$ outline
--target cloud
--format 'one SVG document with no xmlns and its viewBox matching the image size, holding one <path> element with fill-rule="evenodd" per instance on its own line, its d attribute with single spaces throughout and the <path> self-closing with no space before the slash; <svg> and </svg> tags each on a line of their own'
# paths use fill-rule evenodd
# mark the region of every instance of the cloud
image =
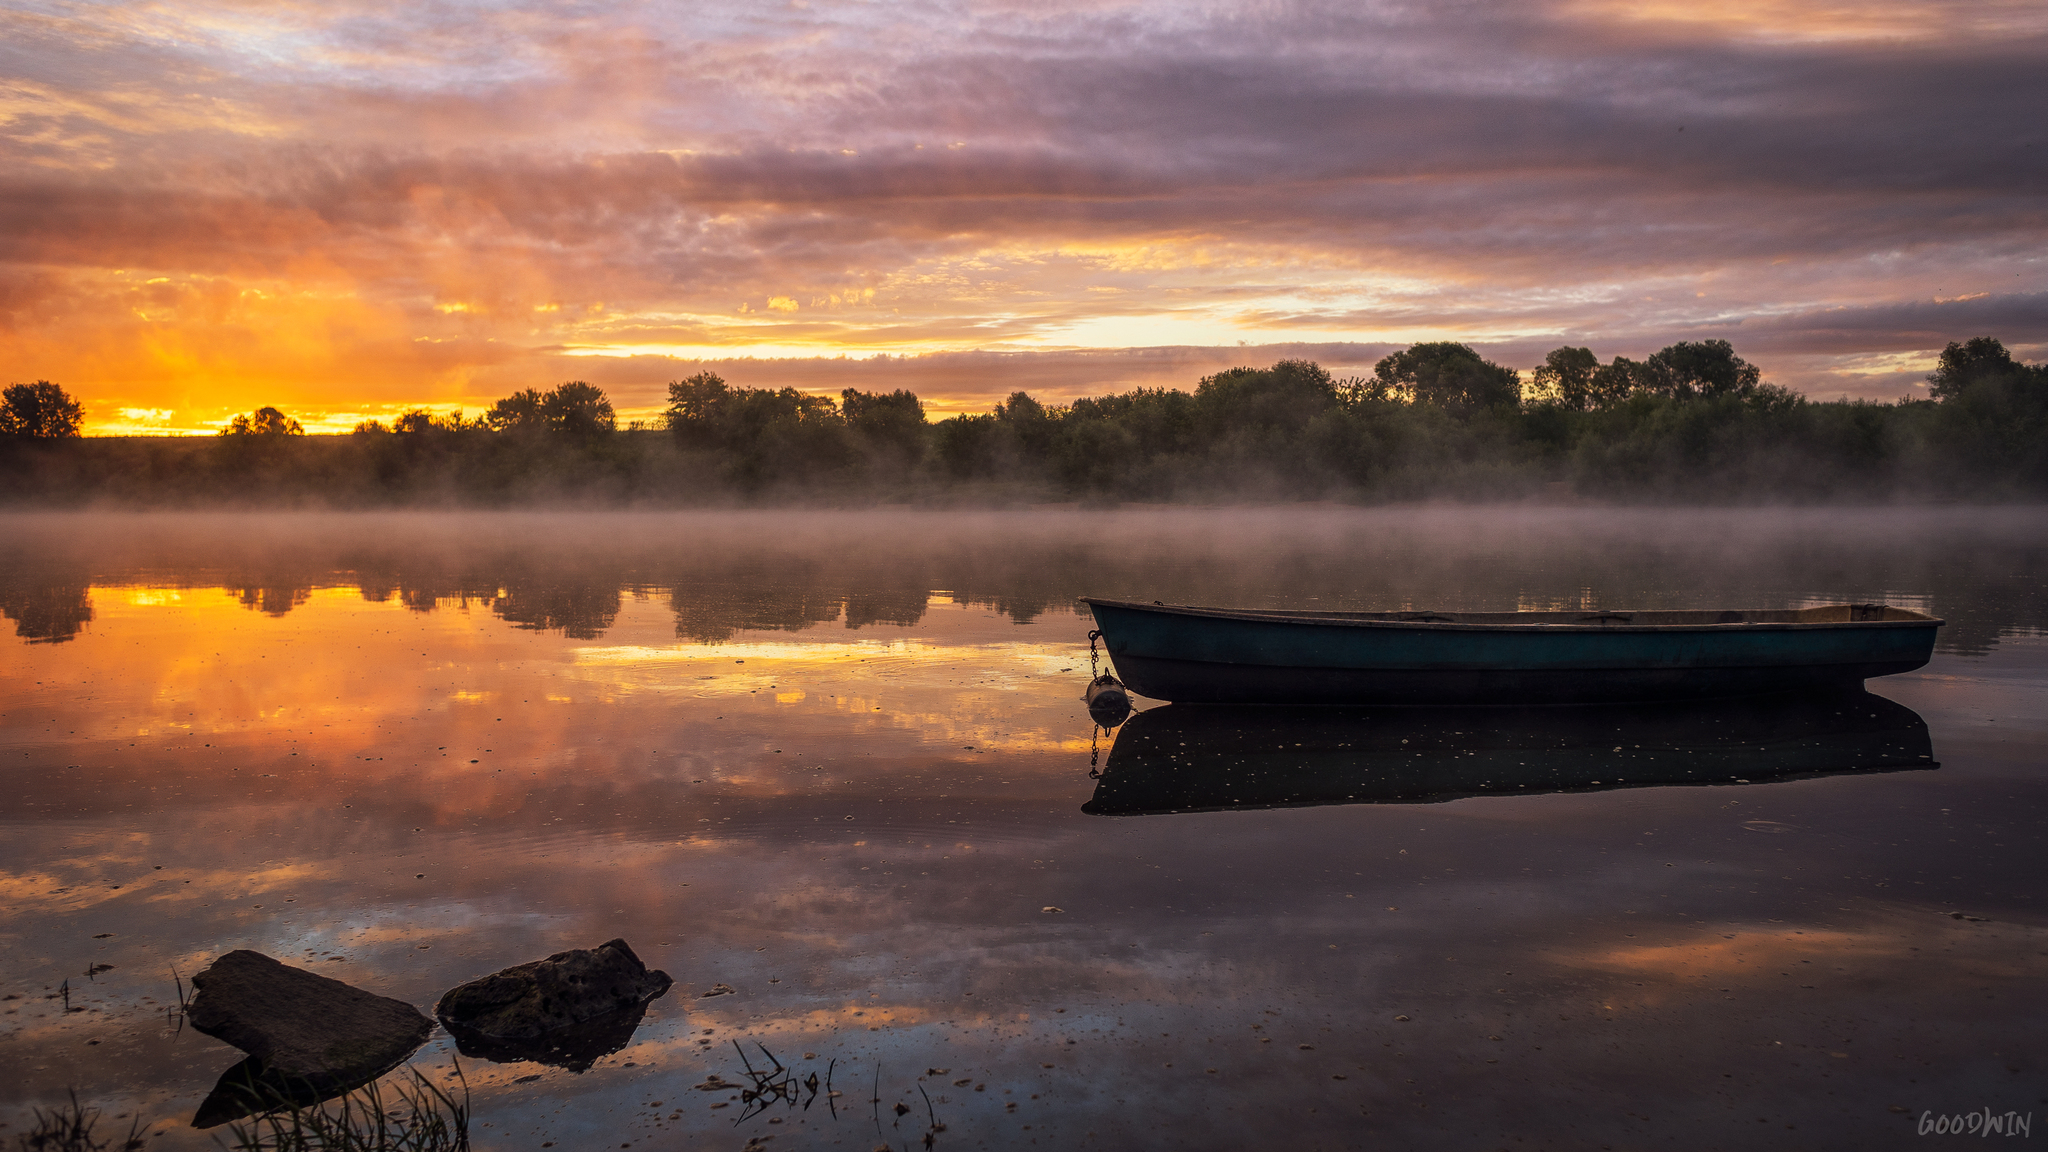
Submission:
<svg viewBox="0 0 2048 1152">
<path fill-rule="evenodd" d="M 442 404 L 568 352 L 675 356 L 905 354 L 1461 339 L 1520 352 L 1554 338 L 1639 352 L 1712 330 L 1787 378 L 1860 369 L 1858 357 L 1938 349 L 1943 333 L 2035 341 L 2048 274 L 2040 188 L 2048 177 L 2048 21 L 2034 5 L 1918 3 L 1847 22 L 1833 6 L 1794 1 L 1700 9 L 1599 4 L 1291 5 L 1214 11 L 1145 3 L 794 9 L 348 3 L 308 8 L 49 9 L 0 15 L 0 315 L 20 374 L 60 379 L 101 407 L 246 407 L 260 392 L 340 409 L 389 396 Z M 1933 299 L 2004 302 L 1928 313 Z"/>
</svg>

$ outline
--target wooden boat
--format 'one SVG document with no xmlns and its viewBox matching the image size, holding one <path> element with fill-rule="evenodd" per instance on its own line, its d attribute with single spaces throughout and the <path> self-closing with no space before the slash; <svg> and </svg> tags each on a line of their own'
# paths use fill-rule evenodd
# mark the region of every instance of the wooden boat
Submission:
<svg viewBox="0 0 2048 1152">
<path fill-rule="evenodd" d="M 1137 694 L 1172 702 L 1336 706 L 1446 704 L 1481 705 L 1546 705 L 1698 698 L 1854 688 L 1867 678 L 1909 671 L 1927 663 L 1941 620 L 1907 609 L 1871 604 L 1776 610 L 1492 612 L 1296 612 L 1225 609 L 1081 598 L 1090 606 L 1118 677 Z"/>
<path fill-rule="evenodd" d="M 1571 708 L 1295 708 L 1170 705 L 1138 713 L 1120 729 L 1085 812 L 1096 815 L 1132 815 L 1363 803 L 1425 803 L 1463 798 L 1674 785 L 1739 785 L 1836 774 L 1937 769 L 1927 727 L 1913 710 L 1865 691 L 1841 694 Z"/>
</svg>

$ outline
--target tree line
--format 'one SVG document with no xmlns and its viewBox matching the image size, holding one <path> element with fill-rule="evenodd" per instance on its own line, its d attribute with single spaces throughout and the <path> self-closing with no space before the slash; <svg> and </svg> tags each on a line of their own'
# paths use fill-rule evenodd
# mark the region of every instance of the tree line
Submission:
<svg viewBox="0 0 2048 1152">
<path fill-rule="evenodd" d="M 1421 342 L 1379 360 L 1370 376 L 1338 377 L 1307 360 L 1231 369 L 1201 379 L 1191 391 L 1149 387 L 1052 406 L 1017 391 L 988 413 L 930 421 L 914 393 L 843 391 L 837 397 L 732 385 L 710 371 L 670 383 L 660 426 L 621 428 L 606 393 L 584 381 L 515 392 L 476 417 L 411 410 L 388 425 L 367 420 L 346 437 L 307 437 L 298 421 L 271 406 L 234 418 L 212 441 L 79 440 L 80 406 L 48 381 L 5 389 L 0 431 L 21 499 L 168 502 L 220 499 L 303 504 L 513 503 L 555 499 L 672 504 L 713 500 L 1092 501 L 1511 499 L 1569 494 L 1623 500 L 2030 498 L 2048 494 L 2048 366 L 2017 362 L 1996 338 L 1948 344 L 1928 378 L 1927 398 L 1885 403 L 1810 400 L 1768 382 L 1723 339 L 1676 343 L 1638 362 L 1619 356 L 1604 364 L 1587 347 L 1558 347 L 1527 377 L 1456 342 Z"/>
</svg>

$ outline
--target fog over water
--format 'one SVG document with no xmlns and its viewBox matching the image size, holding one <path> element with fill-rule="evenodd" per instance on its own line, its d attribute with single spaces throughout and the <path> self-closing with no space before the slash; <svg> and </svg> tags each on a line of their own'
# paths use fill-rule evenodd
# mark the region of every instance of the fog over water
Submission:
<svg viewBox="0 0 2048 1152">
<path fill-rule="evenodd" d="M 1602 1146 L 1852 1148 L 1908 1138 L 1922 1110 L 2044 1112 L 2041 873 L 2048 802 L 2048 516 L 2039 509 L 1684 511 L 1464 508 L 1100 512 L 9 516 L 0 519 L 0 748 L 0 975 L 0 1137 L 67 1089 L 153 1124 L 156 1148 L 213 1147 L 186 1122 L 236 1052 L 167 1018 L 172 981 L 246 946 L 428 1009 L 446 988 L 499 968 L 619 936 L 678 981 L 623 1047 L 587 1071 L 465 1060 L 485 1148 L 664 1146 L 776 1136 L 770 1147 L 920 1146 L 936 1113 L 935 1146 Z M 1090 654 L 1075 596 L 1315 609 L 1756 608 L 1883 600 L 1948 620 L 1928 667 L 1866 685 L 1877 698 L 1594 715 L 1593 734 L 1520 710 L 1489 722 L 1415 709 L 1219 729 L 1178 705 L 1100 733 L 1080 705 Z M 841 1099 L 747 1118 L 706 1076 L 740 1077 L 735 1037 L 834 1077 Z M 1407 738 L 1449 766 L 1490 756 L 1520 795 L 1329 788 L 1348 769 L 1382 781 Z M 1638 752 L 1673 781 L 1701 765 L 1749 764 L 1744 780 L 1617 787 L 1604 767 Z M 1211 755 L 1225 744 L 1264 755 L 1248 810 L 1190 811 L 1248 779 Z M 1194 746 L 1189 774 L 1161 767 L 1160 734 Z M 454 1044 L 439 1032 L 413 1064 L 440 1076 Z M 1514 777 L 1514 750 L 1542 748 L 1544 777 Z"/>
</svg>

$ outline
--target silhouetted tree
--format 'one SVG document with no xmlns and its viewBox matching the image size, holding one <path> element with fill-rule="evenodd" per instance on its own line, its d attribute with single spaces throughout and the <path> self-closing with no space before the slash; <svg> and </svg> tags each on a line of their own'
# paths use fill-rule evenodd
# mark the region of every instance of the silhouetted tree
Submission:
<svg viewBox="0 0 2048 1152">
<path fill-rule="evenodd" d="M 1005 401 L 996 405 L 992 414 L 1010 435 L 1022 455 L 1035 460 L 1043 459 L 1050 449 L 1066 412 L 1063 408 L 1048 408 L 1025 392 L 1013 392 Z"/>
<path fill-rule="evenodd" d="M 2039 491 L 2048 486 L 2048 364 L 2031 367 L 2015 361 L 1997 339 L 1979 336 L 1961 344 L 1948 343 L 1928 380 L 1930 394 L 1936 398 L 1932 435 L 1955 473 L 2015 489 Z"/>
<path fill-rule="evenodd" d="M 219 434 L 223 436 L 304 436 L 304 430 L 299 421 L 284 414 L 277 408 L 268 406 L 257 409 L 253 414 L 235 416 Z"/>
<path fill-rule="evenodd" d="M 669 404 L 665 414 L 666 423 L 678 442 L 690 447 L 714 448 L 723 446 L 721 423 L 726 404 L 733 394 L 725 381 L 715 373 L 707 370 L 668 385 Z"/>
<path fill-rule="evenodd" d="M 795 477 L 813 475 L 843 466 L 849 459 L 846 424 L 833 400 L 785 387 L 781 390 L 732 388 L 712 372 L 701 372 L 685 380 L 670 383 L 666 421 L 677 442 L 686 447 L 721 450 L 730 455 L 729 478 L 748 488 L 757 488 L 778 476 Z"/>
<path fill-rule="evenodd" d="M 59 386 L 44 379 L 33 383 L 9 385 L 0 394 L 0 434 L 31 439 L 58 439 L 78 437 L 82 416 L 82 406 Z"/>
<path fill-rule="evenodd" d="M 1225 438 L 1234 430 L 1255 428 L 1296 430 L 1316 415 L 1337 403 L 1337 385 L 1329 372 L 1312 361 L 1283 359 L 1266 369 L 1236 367 L 1200 380 L 1194 392 L 1195 415 L 1204 436 Z"/>
<path fill-rule="evenodd" d="M 1650 357 L 1647 366 L 1653 375 L 1655 392 L 1678 400 L 1709 399 L 1724 396 L 1748 397 L 1757 391 L 1761 378 L 1760 369 L 1739 358 L 1727 340 L 1715 339 L 1697 342 L 1680 342 L 1667 347 Z"/>
<path fill-rule="evenodd" d="M 527 388 L 497 401 L 482 418 L 489 427 L 498 432 L 539 432 L 547 430 L 548 419 L 544 409 L 545 400 L 542 393 L 535 389 Z"/>
<path fill-rule="evenodd" d="M 1518 404 L 1521 397 L 1518 372 L 1485 360 L 1467 346 L 1453 342 L 1421 342 L 1383 359 L 1375 365 L 1375 379 L 1390 392 L 1403 392 L 1415 402 L 1466 415 L 1497 406 Z"/>
<path fill-rule="evenodd" d="M 616 417 L 613 407 L 601 389 L 582 381 L 568 381 L 543 396 L 541 405 L 549 430 L 560 434 L 584 438 L 612 432 L 616 429 Z"/>
<path fill-rule="evenodd" d="M 1548 395 L 1553 403 L 1573 411 L 1583 411 L 1596 405 L 1596 395 L 1593 385 L 1600 364 L 1589 348 L 1564 346 L 1547 353 L 1543 366 L 1534 369 L 1533 384 Z"/>
<path fill-rule="evenodd" d="M 424 408 L 415 408 L 400 415 L 393 422 L 392 430 L 399 434 L 417 438 L 434 434 L 455 433 L 480 430 L 486 427 L 484 419 L 466 420 L 461 409 L 451 410 L 446 417 L 437 417 Z"/>
<path fill-rule="evenodd" d="M 914 393 L 904 390 L 884 394 L 842 390 L 840 410 L 846 425 L 874 447 L 897 457 L 905 463 L 915 463 L 923 456 L 928 426 L 922 404 Z"/>
<path fill-rule="evenodd" d="M 995 416 L 977 414 L 954 417 L 940 422 L 935 429 L 935 451 L 946 472 L 956 478 L 971 478 L 991 474 L 1003 454 L 999 447 L 1007 442 L 1004 437 L 1006 430 Z"/>
<path fill-rule="evenodd" d="M 1636 394 L 1653 395 L 1659 392 L 1660 378 L 1655 369 L 1644 363 L 1617 356 L 1608 364 L 1600 367 L 1594 372 L 1590 385 L 1590 403 L 1595 408 L 1606 407 Z"/>
<path fill-rule="evenodd" d="M 1962 344 L 1950 342 L 1940 355 L 1935 372 L 1927 377 L 1930 397 L 1944 401 L 1958 398 L 1979 383 L 2017 381 L 2040 370 L 2030 369 L 2014 360 L 1999 340 L 1989 337 L 1975 337 Z"/>
</svg>

